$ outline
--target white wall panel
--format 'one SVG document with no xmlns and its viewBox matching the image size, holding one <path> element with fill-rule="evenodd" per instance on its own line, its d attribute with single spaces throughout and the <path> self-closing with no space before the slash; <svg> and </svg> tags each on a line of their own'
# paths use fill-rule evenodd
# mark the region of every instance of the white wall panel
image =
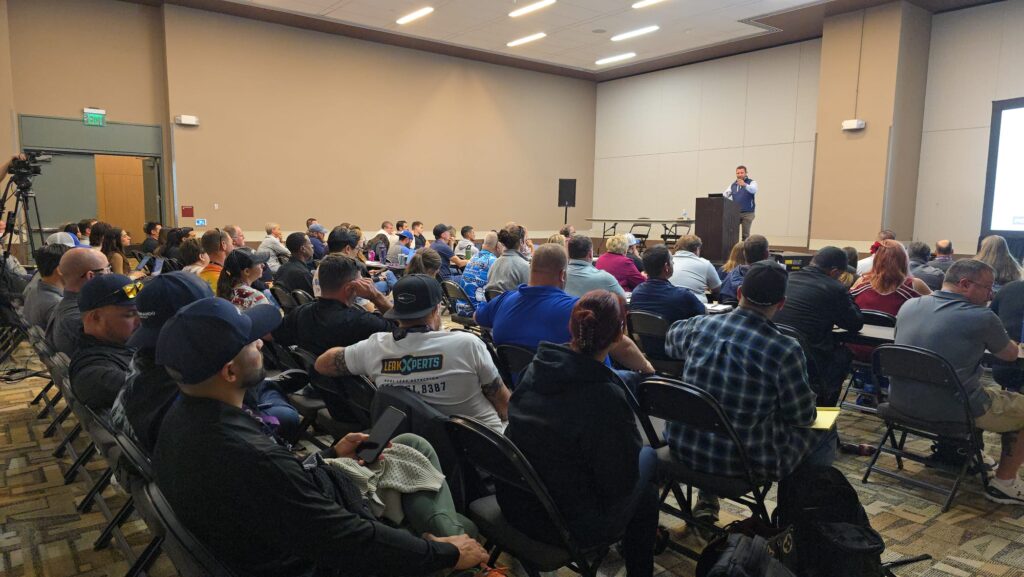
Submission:
<svg viewBox="0 0 1024 577">
<path fill-rule="evenodd" d="M 752 146 L 793 142 L 795 129 L 800 67 L 800 45 L 789 45 L 770 51 L 755 52 L 749 55 L 746 91 L 745 131 L 743 145 Z"/>
<path fill-rule="evenodd" d="M 746 119 L 747 83 L 747 54 L 695 65 L 701 71 L 702 87 L 700 117 L 700 149 L 709 149 L 742 146 Z"/>
<path fill-rule="evenodd" d="M 931 244 L 940 239 L 952 239 L 957 253 L 973 253 L 980 231 L 987 163 L 989 127 L 959 130 L 927 132 L 923 134 L 915 223 L 915 239 Z"/>
<path fill-rule="evenodd" d="M 798 142 L 813 141 L 816 131 L 817 109 L 821 60 L 821 40 L 814 40 L 800 44 L 800 62 L 794 139 Z"/>
</svg>

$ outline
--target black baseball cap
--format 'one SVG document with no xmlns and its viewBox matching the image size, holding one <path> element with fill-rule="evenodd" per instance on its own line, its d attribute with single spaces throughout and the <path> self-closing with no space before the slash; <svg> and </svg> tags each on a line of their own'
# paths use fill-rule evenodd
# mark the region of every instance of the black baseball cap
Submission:
<svg viewBox="0 0 1024 577">
<path fill-rule="evenodd" d="M 817 254 L 812 258 L 812 264 L 826 270 L 834 268 L 844 270 L 849 266 L 847 255 L 842 249 L 834 246 L 827 246 L 818 250 Z"/>
<path fill-rule="evenodd" d="M 772 306 L 782 301 L 785 297 L 787 285 L 788 274 L 784 267 L 772 260 L 762 260 L 751 265 L 744 277 L 741 287 L 743 298 L 753 304 L 759 306 Z"/>
<path fill-rule="evenodd" d="M 231 251 L 225 259 L 223 268 L 233 274 L 237 275 L 243 270 L 250 268 L 255 265 L 268 262 L 270 254 L 259 251 L 250 251 L 243 249 L 236 249 Z"/>
<path fill-rule="evenodd" d="M 386 318 L 398 320 L 422 318 L 430 314 L 442 299 L 442 294 L 440 285 L 435 278 L 422 274 L 404 275 L 393 288 L 394 302 L 393 308 L 383 315 Z"/>
<path fill-rule="evenodd" d="M 176 271 L 155 277 L 146 283 L 136 299 L 141 325 L 127 343 L 135 349 L 155 348 L 161 328 L 179 309 L 198 300 L 214 296 L 209 284 L 196 275 L 180 271 Z"/>
<path fill-rule="evenodd" d="M 181 375 L 183 384 L 197 384 L 215 375 L 247 345 L 277 328 L 281 321 L 281 312 L 275 305 L 257 305 L 241 312 L 227 300 L 215 297 L 209 297 L 196 301 L 182 308 L 164 324 L 157 341 L 156 352 L 156 362 L 169 368 Z"/>
<path fill-rule="evenodd" d="M 129 306 L 136 307 L 135 298 L 142 288 L 142 284 L 124 275 L 116 274 L 105 274 L 91 278 L 82 288 L 79 295 L 78 308 L 83 313 L 110 305 Z"/>
</svg>

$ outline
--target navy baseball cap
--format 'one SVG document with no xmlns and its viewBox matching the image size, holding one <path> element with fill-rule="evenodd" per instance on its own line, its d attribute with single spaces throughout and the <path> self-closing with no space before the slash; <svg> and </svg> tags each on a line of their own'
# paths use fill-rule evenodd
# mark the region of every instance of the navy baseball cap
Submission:
<svg viewBox="0 0 1024 577">
<path fill-rule="evenodd" d="M 399 232 L 397 236 L 407 239 L 414 239 L 414 235 L 408 230 L 404 230 L 400 232 Z"/>
<path fill-rule="evenodd" d="M 180 309 L 161 329 L 156 345 L 156 362 L 181 374 L 182 384 L 196 384 L 204 381 L 215 375 L 247 345 L 277 328 L 281 321 L 280 309 L 271 305 L 257 305 L 241 312 L 227 300 L 215 297 L 210 297 L 199 300 Z"/>
<path fill-rule="evenodd" d="M 422 318 L 430 314 L 442 299 L 442 294 L 440 285 L 435 278 L 422 274 L 413 274 L 403 276 L 394 287 L 394 307 L 384 314 L 385 318 L 398 320 Z"/>
<path fill-rule="evenodd" d="M 141 321 L 141 326 L 130 338 L 128 345 L 136 349 L 155 348 L 161 328 L 179 309 L 198 300 L 214 296 L 210 286 L 197 275 L 180 271 L 175 271 L 152 278 L 144 285 L 137 298 L 136 303 Z"/>
<path fill-rule="evenodd" d="M 762 260 L 752 264 L 745 274 L 741 285 L 742 295 L 744 299 L 758 306 L 772 306 L 782 301 L 785 297 L 787 287 L 788 273 L 784 267 L 772 260 Z"/>
<path fill-rule="evenodd" d="M 135 298 L 142 288 L 142 284 L 123 275 L 117 274 L 105 274 L 91 278 L 82 288 L 79 295 L 78 309 L 83 313 L 109 305 L 130 306 L 135 306 Z"/>
</svg>

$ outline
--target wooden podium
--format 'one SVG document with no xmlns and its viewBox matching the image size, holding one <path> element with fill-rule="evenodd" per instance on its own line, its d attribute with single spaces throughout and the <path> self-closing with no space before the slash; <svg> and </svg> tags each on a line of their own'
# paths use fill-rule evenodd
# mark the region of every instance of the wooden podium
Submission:
<svg viewBox="0 0 1024 577">
<path fill-rule="evenodd" d="M 695 234 L 701 238 L 703 243 L 701 256 L 715 263 L 721 263 L 727 260 L 733 245 L 739 241 L 740 223 L 740 211 L 737 203 L 723 197 L 696 198 Z"/>
</svg>

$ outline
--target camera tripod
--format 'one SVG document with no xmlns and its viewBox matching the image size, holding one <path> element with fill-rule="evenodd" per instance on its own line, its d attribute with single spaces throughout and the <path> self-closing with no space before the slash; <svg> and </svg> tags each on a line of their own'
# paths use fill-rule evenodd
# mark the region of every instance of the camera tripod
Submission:
<svg viewBox="0 0 1024 577">
<path fill-rule="evenodd" d="M 0 207 L 5 208 L 13 194 L 15 201 L 14 209 L 6 214 L 6 229 L 0 237 L 0 244 L 3 248 L 3 258 L 0 264 L 0 271 L 4 271 L 7 266 L 7 261 L 10 254 L 15 234 L 22 231 L 16 228 L 19 221 L 24 224 L 23 230 L 28 238 L 30 254 L 34 252 L 37 246 L 34 237 L 35 233 L 39 235 L 39 247 L 45 243 L 37 199 L 31 188 L 31 181 L 28 182 L 29 186 L 23 186 L 15 182 L 16 178 L 12 178 L 7 185 L 0 200 Z M 34 211 L 36 221 L 34 227 L 31 217 Z"/>
</svg>

